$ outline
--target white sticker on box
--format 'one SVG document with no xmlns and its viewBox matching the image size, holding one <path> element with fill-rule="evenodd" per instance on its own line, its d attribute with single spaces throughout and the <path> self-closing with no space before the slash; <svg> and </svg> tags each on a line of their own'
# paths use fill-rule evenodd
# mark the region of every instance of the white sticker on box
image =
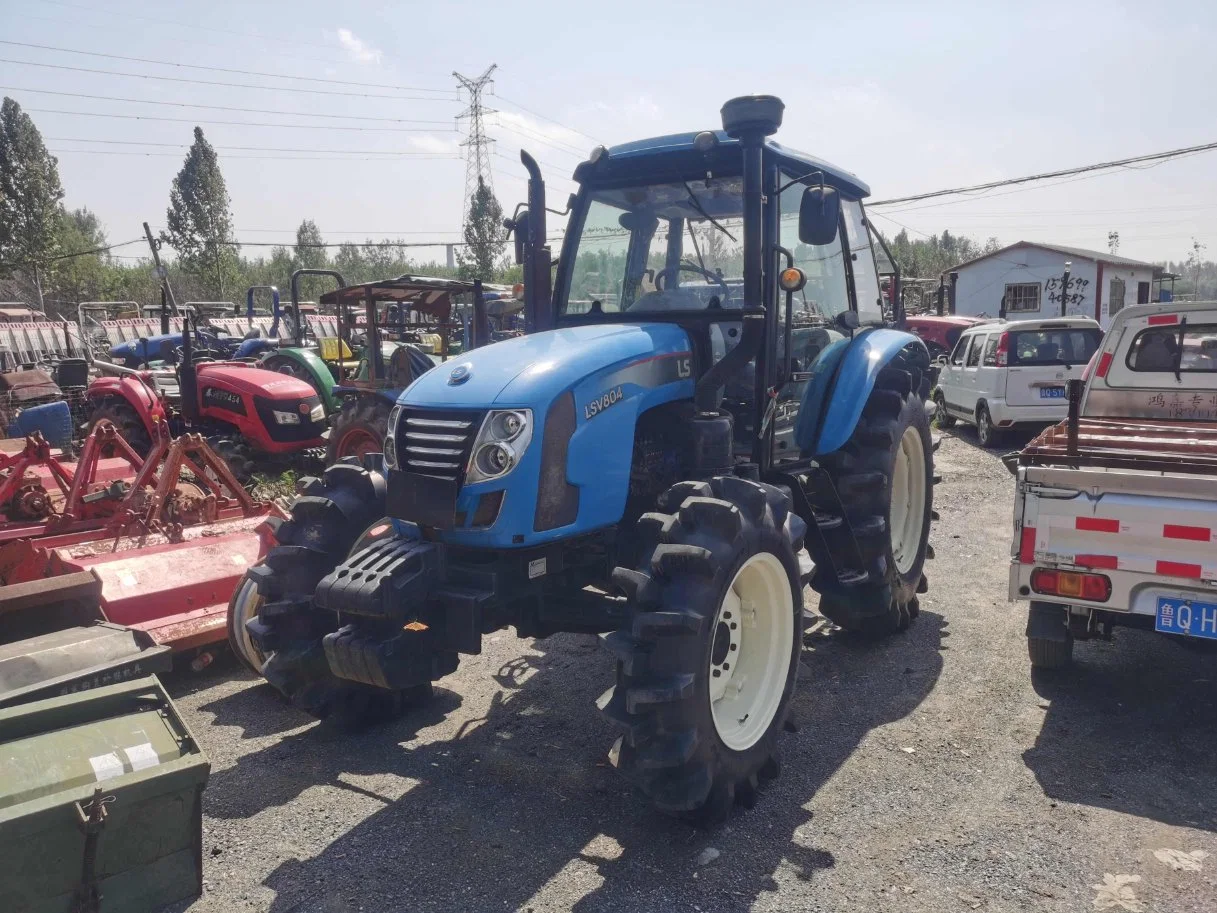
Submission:
<svg viewBox="0 0 1217 913">
<path fill-rule="evenodd" d="M 160 761 L 159 755 L 151 744 L 146 742 L 141 744 L 123 749 L 128 761 L 131 765 L 133 772 L 158 765 Z"/>
<path fill-rule="evenodd" d="M 543 557 L 529 562 L 528 569 L 528 575 L 529 579 L 534 579 L 546 574 L 546 558 Z"/>
<path fill-rule="evenodd" d="M 115 752 L 101 755 L 90 757 L 89 761 L 93 769 L 97 781 L 99 782 L 124 775 L 124 763 Z"/>
</svg>

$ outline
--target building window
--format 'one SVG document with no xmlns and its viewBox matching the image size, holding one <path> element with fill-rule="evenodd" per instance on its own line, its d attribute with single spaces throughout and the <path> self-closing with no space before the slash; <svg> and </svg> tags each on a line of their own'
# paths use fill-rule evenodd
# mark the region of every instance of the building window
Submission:
<svg viewBox="0 0 1217 913">
<path fill-rule="evenodd" d="M 1021 283 L 1019 284 L 1006 284 L 1005 289 L 1005 308 L 1008 313 L 1015 312 L 1023 312 L 1040 311 L 1041 283 Z"/>
<path fill-rule="evenodd" d="M 1125 280 L 1118 278 L 1113 278 L 1110 283 L 1110 289 L 1108 311 L 1109 315 L 1115 316 L 1124 306 L 1125 302 Z"/>
</svg>

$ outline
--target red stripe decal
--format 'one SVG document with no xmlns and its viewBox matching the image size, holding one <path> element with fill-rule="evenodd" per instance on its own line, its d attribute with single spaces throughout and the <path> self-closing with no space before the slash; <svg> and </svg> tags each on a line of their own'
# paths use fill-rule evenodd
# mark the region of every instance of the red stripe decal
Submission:
<svg viewBox="0 0 1217 913">
<path fill-rule="evenodd" d="M 1102 555 L 1093 555 L 1079 554 L 1074 557 L 1074 563 L 1079 566 L 1114 570 L 1118 568 L 1118 559 L 1116 556 Z"/>
<path fill-rule="evenodd" d="M 1022 530 L 1020 542 L 1019 561 L 1022 563 L 1034 563 L 1034 552 L 1036 533 L 1036 528 L 1024 527 Z"/>
<path fill-rule="evenodd" d="M 1168 538 L 1204 542 L 1210 541 L 1211 533 L 1209 528 L 1182 525 L 1166 524 L 1163 528 L 1163 537 Z"/>
<path fill-rule="evenodd" d="M 1148 325 L 1170 325 L 1177 324 L 1179 320 L 1178 315 L 1173 314 L 1149 316 L 1148 320 Z"/>
<path fill-rule="evenodd" d="M 1100 358 L 1096 373 L 1099 378 L 1106 378 L 1111 365 L 1113 357 L 1111 352 L 1104 352 Z"/>
<path fill-rule="evenodd" d="M 1090 517 L 1077 517 L 1075 520 L 1075 529 L 1083 531 L 1089 531 L 1111 533 L 1118 533 L 1120 529 L 1120 521 L 1115 519 L 1110 519 Z"/>
<path fill-rule="evenodd" d="M 1162 575 L 1200 579 L 1202 570 L 1200 565 L 1159 560 L 1156 564 L 1156 573 Z"/>
</svg>

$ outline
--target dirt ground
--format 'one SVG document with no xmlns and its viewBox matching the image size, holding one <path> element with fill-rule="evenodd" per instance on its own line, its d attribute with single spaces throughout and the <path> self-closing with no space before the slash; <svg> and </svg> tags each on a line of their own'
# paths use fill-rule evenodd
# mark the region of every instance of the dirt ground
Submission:
<svg viewBox="0 0 1217 913">
<path fill-rule="evenodd" d="M 799 729 L 782 737 L 783 772 L 757 805 L 715 832 L 701 832 L 654 814 L 605 761 L 615 733 L 597 715 L 592 702 L 611 684 L 612 662 L 587 636 L 523 642 L 507 631 L 487 637 L 480 657 L 465 658 L 432 705 L 384 729 L 347 737 L 294 711 L 230 661 L 172 682 L 180 707 L 210 756 L 213 769 L 204 804 L 205 891 L 190 913 L 249 909 L 307 913 L 359 911 L 858 911 L 1215 911 L 1217 903 L 1217 654 L 1145 632 L 1117 632 L 1115 641 L 1078 643 L 1074 670 L 1054 677 L 1030 674 L 1024 642 L 1025 607 L 1006 602 L 1013 481 L 993 453 L 979 449 L 970 430 L 943 435 L 929 590 L 911 630 L 877 646 L 823 633 L 806 649 L 792 715 Z"/>
</svg>

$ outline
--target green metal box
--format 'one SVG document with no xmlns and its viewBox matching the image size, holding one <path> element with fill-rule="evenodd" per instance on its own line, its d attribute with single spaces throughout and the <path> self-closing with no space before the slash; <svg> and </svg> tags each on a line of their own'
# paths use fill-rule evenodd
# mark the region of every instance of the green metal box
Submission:
<svg viewBox="0 0 1217 913">
<path fill-rule="evenodd" d="M 209 774 L 209 763 L 157 678 L 149 677 L 0 710 L 0 911 L 7 913 L 75 913 L 80 910 L 140 913 L 201 893 L 201 799 Z"/>
</svg>

